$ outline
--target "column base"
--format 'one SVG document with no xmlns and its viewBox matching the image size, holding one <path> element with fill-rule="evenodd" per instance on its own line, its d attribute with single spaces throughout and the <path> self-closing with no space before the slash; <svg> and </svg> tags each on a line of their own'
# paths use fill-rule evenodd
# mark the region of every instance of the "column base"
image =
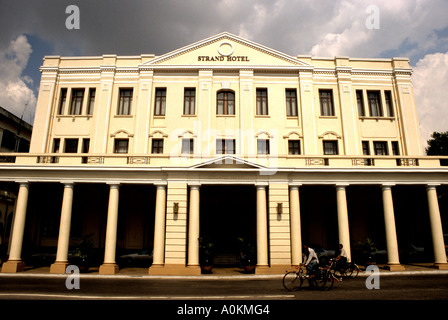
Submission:
<svg viewBox="0 0 448 320">
<path fill-rule="evenodd" d="M 448 270 L 448 263 L 436 263 L 433 265 L 433 269 L 434 268 L 441 270 Z"/>
<path fill-rule="evenodd" d="M 118 273 L 119 269 L 119 267 L 117 264 L 113 263 L 105 263 L 99 267 L 99 274 L 109 275 L 113 275 Z"/>
<path fill-rule="evenodd" d="M 5 273 L 12 273 L 23 272 L 25 269 L 25 263 L 21 260 L 15 260 L 9 261 L 9 260 L 3 264 L 2 267 L 2 272 Z"/>
<path fill-rule="evenodd" d="M 404 271 L 405 269 L 405 267 L 403 265 L 399 264 L 389 264 L 384 266 L 384 269 L 391 271 Z"/>
<path fill-rule="evenodd" d="M 50 267 L 50 273 L 53 274 L 64 274 L 66 273 L 66 269 L 69 264 L 67 261 L 55 261 Z"/>
<path fill-rule="evenodd" d="M 193 266 L 177 265 L 173 265 L 170 264 L 166 265 L 153 265 L 149 268 L 148 273 L 150 275 L 183 275 L 181 276 L 188 275 L 201 275 L 201 270 L 200 266 Z"/>
</svg>

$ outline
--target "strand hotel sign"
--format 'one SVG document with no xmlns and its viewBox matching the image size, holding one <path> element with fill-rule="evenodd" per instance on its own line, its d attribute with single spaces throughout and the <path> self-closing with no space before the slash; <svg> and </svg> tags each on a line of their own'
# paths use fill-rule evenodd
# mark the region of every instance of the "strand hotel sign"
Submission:
<svg viewBox="0 0 448 320">
<path fill-rule="evenodd" d="M 219 55 L 215 56 L 198 56 L 198 61 L 208 62 L 219 61 L 227 61 L 244 62 L 248 62 L 250 61 L 248 56 L 234 56 L 233 54 L 234 50 L 233 45 L 229 42 L 222 42 L 218 47 L 218 51 Z"/>
</svg>

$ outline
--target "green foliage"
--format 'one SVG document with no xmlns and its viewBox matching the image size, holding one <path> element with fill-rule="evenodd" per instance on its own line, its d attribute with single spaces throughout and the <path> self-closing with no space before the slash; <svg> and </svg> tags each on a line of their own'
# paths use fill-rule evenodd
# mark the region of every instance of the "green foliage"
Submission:
<svg viewBox="0 0 448 320">
<path fill-rule="evenodd" d="M 431 139 L 427 141 L 428 145 L 426 149 L 427 156 L 428 155 L 437 155 L 448 156 L 448 131 L 446 132 L 433 132 L 431 136 Z"/>
</svg>

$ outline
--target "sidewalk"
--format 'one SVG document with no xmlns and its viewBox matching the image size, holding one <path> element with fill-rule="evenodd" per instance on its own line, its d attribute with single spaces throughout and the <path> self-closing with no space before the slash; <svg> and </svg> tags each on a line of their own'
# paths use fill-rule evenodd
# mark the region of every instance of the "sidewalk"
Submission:
<svg viewBox="0 0 448 320">
<path fill-rule="evenodd" d="M 284 273 L 265 275 L 246 274 L 239 268 L 214 268 L 211 274 L 203 274 L 199 276 L 158 276 L 148 275 L 148 268 L 124 268 L 119 270 L 118 274 L 114 275 L 100 275 L 98 272 L 98 268 L 90 268 L 88 272 L 80 274 L 84 277 L 112 278 L 123 277 L 139 277 L 151 279 L 159 278 L 170 279 L 180 278 L 191 279 L 235 279 L 251 279 L 274 278 L 283 277 Z M 377 265 L 381 275 L 416 275 L 441 274 L 448 275 L 448 270 L 439 270 L 432 267 L 433 263 L 417 263 L 413 264 L 403 264 L 405 271 L 390 271 L 384 268 L 384 265 Z M 0 276 L 27 276 L 31 277 L 36 276 L 50 277 L 67 276 L 64 274 L 50 274 L 50 267 L 41 267 L 37 268 L 29 267 L 24 271 L 19 273 L 0 273 Z M 358 276 L 367 276 L 371 273 L 365 273 L 365 268 L 361 265 L 361 271 Z"/>
</svg>

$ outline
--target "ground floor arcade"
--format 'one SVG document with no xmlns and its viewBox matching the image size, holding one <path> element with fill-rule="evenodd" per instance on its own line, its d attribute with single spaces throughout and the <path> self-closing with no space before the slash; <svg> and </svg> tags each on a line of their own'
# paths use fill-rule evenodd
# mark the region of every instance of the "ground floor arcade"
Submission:
<svg viewBox="0 0 448 320">
<path fill-rule="evenodd" d="M 10 235 L 3 244 L 7 246 L 7 260 L 3 263 L 2 272 L 17 272 L 23 270 L 27 256 L 45 247 L 54 251 L 55 257 L 50 269 L 51 273 L 64 273 L 69 261 L 70 250 L 76 241 L 90 235 L 99 256 L 99 271 L 103 274 L 113 274 L 119 271 L 118 257 L 123 253 L 145 249 L 152 253 L 148 274 L 199 274 L 201 261 L 200 239 L 213 239 L 215 254 L 219 256 L 239 255 L 238 238 L 252 243 L 255 251 L 256 274 L 277 273 L 302 262 L 302 244 L 315 245 L 334 250 L 338 243 L 343 244 L 351 259 L 358 260 L 360 252 L 359 243 L 368 238 L 373 240 L 379 249 L 385 249 L 388 268 L 399 271 L 407 257 L 405 248 L 410 244 L 425 248 L 425 258 L 439 268 L 446 268 L 447 262 L 443 232 L 448 227 L 448 185 L 435 181 L 433 176 L 407 178 L 408 174 L 385 175 L 378 180 L 378 174 L 351 175 L 344 173 L 332 175 L 317 172 L 313 175 L 305 174 L 278 173 L 269 177 L 253 172 L 202 172 L 190 175 L 176 173 L 172 175 L 145 173 L 140 178 L 122 173 L 102 181 L 99 176 L 92 181 L 84 178 L 76 180 L 76 172 L 68 179 L 31 179 L 19 181 L 6 181 L 7 187 L 17 192 L 17 199 Z"/>
</svg>

